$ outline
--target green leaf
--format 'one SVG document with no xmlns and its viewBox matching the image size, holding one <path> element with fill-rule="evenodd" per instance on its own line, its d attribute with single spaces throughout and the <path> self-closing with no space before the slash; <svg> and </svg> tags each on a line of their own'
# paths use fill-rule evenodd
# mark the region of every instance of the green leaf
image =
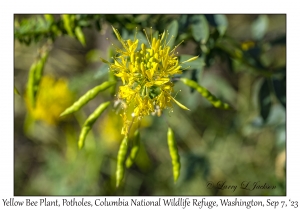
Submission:
<svg viewBox="0 0 300 210">
<path fill-rule="evenodd" d="M 157 40 L 158 38 L 159 32 L 157 31 L 155 31 L 152 36 L 154 39 L 154 36 Z"/>
<path fill-rule="evenodd" d="M 140 47 L 141 43 L 145 43 L 147 46 L 147 42 L 149 44 L 145 35 L 143 34 L 145 33 L 143 33 L 139 31 L 138 30 L 136 37 L 139 41 L 139 46 L 137 50 L 140 50 Z"/>
<path fill-rule="evenodd" d="M 217 25 L 217 29 L 219 32 L 222 37 L 225 33 L 228 26 L 228 22 L 226 16 L 221 14 L 217 14 L 213 16 L 215 17 L 214 18 Z"/>
<path fill-rule="evenodd" d="M 207 21 L 204 15 L 194 15 L 192 18 L 192 34 L 195 40 L 204 44 L 206 43 L 209 37 L 209 26 Z"/>
<path fill-rule="evenodd" d="M 109 71 L 109 66 L 105 64 L 102 64 L 95 74 L 94 77 L 94 79 L 99 79 L 105 75 L 107 75 Z"/>
<path fill-rule="evenodd" d="M 178 24 L 177 20 L 173 20 L 168 26 L 167 29 L 169 33 L 169 34 L 168 38 L 167 43 L 169 42 L 168 46 L 169 45 L 172 48 L 174 44 L 176 38 L 178 34 Z"/>
<path fill-rule="evenodd" d="M 259 15 L 257 19 L 252 23 L 252 28 L 251 26 L 252 32 L 252 36 L 255 40 L 259 40 L 263 38 L 268 28 L 269 21 L 267 15 Z"/>
<path fill-rule="evenodd" d="M 274 78 L 272 80 L 273 85 L 275 93 L 276 96 L 280 103 L 286 108 L 286 76 L 284 76 L 284 77 L 280 79 Z"/>
<path fill-rule="evenodd" d="M 151 17 L 149 14 L 140 14 L 142 15 L 137 15 L 139 16 L 135 17 L 135 21 L 138 23 L 141 23 L 147 21 L 148 18 Z"/>
<path fill-rule="evenodd" d="M 207 157 L 201 154 L 199 155 L 197 155 L 190 153 L 182 157 L 183 161 L 184 166 L 185 165 L 186 170 L 182 170 L 183 172 L 183 179 L 186 181 L 191 180 L 195 177 L 202 177 L 203 179 L 207 179 L 208 176 L 211 169 L 209 161 Z"/>
<path fill-rule="evenodd" d="M 269 115 L 271 106 L 271 98 L 270 89 L 268 84 L 268 80 L 266 79 L 265 79 L 260 89 L 259 94 L 259 98 L 260 114 L 264 121 L 266 122 L 267 119 Z"/>
</svg>

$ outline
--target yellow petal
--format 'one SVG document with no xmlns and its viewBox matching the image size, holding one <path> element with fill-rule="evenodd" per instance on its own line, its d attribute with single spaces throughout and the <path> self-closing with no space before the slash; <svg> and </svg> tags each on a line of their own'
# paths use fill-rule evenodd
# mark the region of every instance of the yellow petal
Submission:
<svg viewBox="0 0 300 210">
<path fill-rule="evenodd" d="M 160 78 L 162 79 L 158 79 L 155 81 L 154 82 L 155 85 L 159 85 L 159 86 L 164 84 L 168 82 L 169 82 L 169 78 Z"/>
</svg>

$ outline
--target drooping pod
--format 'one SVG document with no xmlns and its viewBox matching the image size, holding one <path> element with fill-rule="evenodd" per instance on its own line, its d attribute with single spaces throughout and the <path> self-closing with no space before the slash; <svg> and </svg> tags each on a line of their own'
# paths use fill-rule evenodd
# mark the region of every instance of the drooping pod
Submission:
<svg viewBox="0 0 300 210">
<path fill-rule="evenodd" d="M 39 83 L 42 77 L 45 64 L 47 60 L 49 53 L 48 49 L 46 49 L 46 51 L 41 53 L 40 59 L 37 62 L 37 64 L 35 74 L 35 81 L 36 79 L 37 83 Z"/>
<path fill-rule="evenodd" d="M 79 149 L 81 149 L 84 145 L 85 140 L 88 133 L 91 129 L 91 128 L 94 123 L 107 107 L 109 106 L 110 102 L 106 102 L 101 104 L 100 104 L 96 110 L 91 114 L 85 122 L 81 131 L 79 138 L 78 145 Z"/>
<path fill-rule="evenodd" d="M 87 46 L 86 45 L 85 37 L 80 26 L 76 26 L 75 30 L 75 34 L 77 38 L 83 46 Z"/>
<path fill-rule="evenodd" d="M 68 35 L 72 36 L 73 38 L 74 34 L 72 28 L 74 27 L 74 23 L 75 15 L 65 14 L 61 15 L 62 17 L 63 22 L 64 26 L 64 29 L 67 31 Z"/>
<path fill-rule="evenodd" d="M 220 100 L 215 96 L 211 93 L 205 88 L 201 86 L 194 81 L 186 78 L 181 78 L 180 80 L 185 84 L 188 86 L 193 88 L 209 101 L 214 107 L 224 109 L 228 109 L 231 107 L 226 103 L 225 103 Z"/>
<path fill-rule="evenodd" d="M 125 164 L 125 160 L 128 148 L 128 136 L 125 136 L 121 143 L 118 153 L 117 160 L 116 178 L 116 186 L 118 187 L 120 184 L 124 176 Z"/>
<path fill-rule="evenodd" d="M 29 72 L 27 84 L 26 90 L 26 94 L 29 100 L 32 107 L 35 107 L 35 95 L 36 91 L 35 84 L 35 73 L 37 64 L 35 61 L 31 66 Z"/>
<path fill-rule="evenodd" d="M 27 85 L 27 97 L 28 97 L 32 107 L 35 107 L 36 97 L 40 81 L 43 74 L 43 70 L 47 59 L 49 54 L 49 51 L 47 50 L 40 55 L 40 59 L 35 61 L 31 66 L 29 72 L 28 80 Z"/>
<path fill-rule="evenodd" d="M 180 157 L 178 153 L 177 145 L 176 141 L 174 137 L 174 134 L 171 128 L 169 126 L 167 136 L 170 155 L 171 157 L 173 169 L 173 172 L 174 182 L 176 182 L 180 174 L 180 168 L 181 166 L 180 161 Z"/>
<path fill-rule="evenodd" d="M 91 100 L 96 97 L 98 93 L 105 90 L 110 87 L 116 83 L 115 81 L 106 81 L 100 85 L 95 87 L 87 92 L 82 96 L 72 105 L 65 110 L 60 116 L 63 116 L 77 111 L 83 106 Z"/>
<path fill-rule="evenodd" d="M 139 130 L 136 130 L 133 137 L 133 145 L 131 149 L 130 153 L 126 160 L 126 167 L 129 168 L 131 167 L 134 162 L 135 159 L 139 150 L 140 146 L 140 134 Z"/>
</svg>

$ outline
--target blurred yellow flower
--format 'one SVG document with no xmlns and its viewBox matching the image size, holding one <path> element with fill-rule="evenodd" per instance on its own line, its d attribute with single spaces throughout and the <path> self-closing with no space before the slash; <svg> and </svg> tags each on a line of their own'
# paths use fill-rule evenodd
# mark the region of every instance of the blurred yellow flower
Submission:
<svg viewBox="0 0 300 210">
<path fill-rule="evenodd" d="M 73 100 L 73 94 L 68 88 L 68 83 L 66 79 L 61 78 L 57 80 L 53 77 L 48 75 L 42 78 L 39 87 L 36 99 L 36 106 L 34 107 L 31 106 L 27 97 L 25 97 L 27 107 L 28 111 L 35 120 L 40 120 L 48 124 L 52 125 L 57 124 L 60 119 L 59 116 L 64 110 L 72 104 Z"/>
<path fill-rule="evenodd" d="M 99 125 L 99 132 L 100 130 L 102 140 L 104 141 L 108 149 L 110 149 L 113 151 L 118 147 L 123 138 L 122 133 L 121 135 L 120 130 L 122 127 L 122 121 L 119 120 L 119 116 L 114 112 L 116 111 L 110 111 L 109 114 L 105 115 L 102 122 Z M 137 130 L 138 127 L 143 128 L 148 127 L 152 125 L 152 118 L 150 117 L 145 117 L 138 123 L 133 123 L 132 125 L 132 129 L 133 131 Z"/>
<path fill-rule="evenodd" d="M 241 43 L 241 47 L 243 51 L 246 51 L 250 49 L 255 47 L 255 42 L 251 41 L 245 41 Z"/>
</svg>

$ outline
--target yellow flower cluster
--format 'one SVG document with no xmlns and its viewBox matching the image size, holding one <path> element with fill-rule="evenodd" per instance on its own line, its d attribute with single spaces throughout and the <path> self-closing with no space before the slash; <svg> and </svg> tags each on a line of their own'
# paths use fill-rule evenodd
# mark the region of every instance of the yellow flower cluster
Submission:
<svg viewBox="0 0 300 210">
<path fill-rule="evenodd" d="M 164 32 L 157 38 L 153 37 L 150 43 L 147 35 L 149 47 L 145 43 L 141 43 L 139 51 L 138 49 L 139 40 L 135 38 L 126 40 L 123 40 L 117 29 L 113 28 L 113 30 L 118 40 L 122 43 L 123 49 L 117 49 L 117 54 L 112 64 L 102 58 L 102 61 L 110 65 L 110 70 L 118 77 L 122 79 L 123 85 L 119 87 L 118 97 L 124 101 L 124 114 L 122 114 L 124 125 L 122 130 L 122 134 L 128 134 L 131 121 L 127 121 L 127 117 L 126 112 L 130 106 L 133 106 L 133 113 L 130 113 L 134 119 L 139 119 L 152 113 L 160 114 L 162 110 L 172 107 L 172 101 L 179 105 L 182 108 L 188 110 L 185 106 L 179 103 L 172 95 L 174 85 L 171 78 L 176 74 L 182 74 L 182 67 L 180 64 L 195 60 L 198 56 L 192 58 L 184 62 L 179 63 L 178 58 L 174 52 L 179 45 L 178 45 L 171 50 L 167 42 L 166 32 Z"/>
</svg>

